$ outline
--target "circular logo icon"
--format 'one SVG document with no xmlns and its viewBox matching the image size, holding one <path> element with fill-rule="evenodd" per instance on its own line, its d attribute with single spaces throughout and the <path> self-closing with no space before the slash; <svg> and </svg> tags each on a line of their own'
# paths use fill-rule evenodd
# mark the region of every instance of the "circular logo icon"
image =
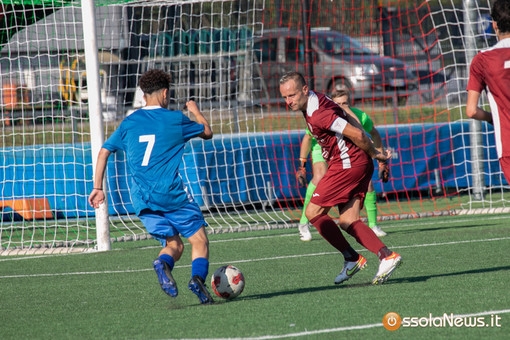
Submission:
<svg viewBox="0 0 510 340">
<path fill-rule="evenodd" d="M 393 331 L 397 330 L 400 327 L 401 323 L 401 318 L 398 313 L 390 312 L 383 316 L 383 323 L 384 327 L 388 330 Z"/>
</svg>

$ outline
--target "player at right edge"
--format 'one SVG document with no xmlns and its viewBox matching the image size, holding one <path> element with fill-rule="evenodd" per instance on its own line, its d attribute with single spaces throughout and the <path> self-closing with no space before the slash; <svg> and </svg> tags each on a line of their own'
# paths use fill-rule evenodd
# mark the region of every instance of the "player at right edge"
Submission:
<svg viewBox="0 0 510 340">
<path fill-rule="evenodd" d="M 472 60 L 467 88 L 468 94 L 466 109 L 467 116 L 474 119 L 486 121 L 494 126 L 497 155 L 506 180 L 510 183 L 510 137 L 506 135 L 510 132 L 510 0 L 496 0 L 493 5 L 491 13 L 494 29 L 498 38 L 498 43 L 494 46 L 479 53 Z M 482 90 L 486 90 L 492 112 L 487 112 L 477 106 Z"/>
</svg>

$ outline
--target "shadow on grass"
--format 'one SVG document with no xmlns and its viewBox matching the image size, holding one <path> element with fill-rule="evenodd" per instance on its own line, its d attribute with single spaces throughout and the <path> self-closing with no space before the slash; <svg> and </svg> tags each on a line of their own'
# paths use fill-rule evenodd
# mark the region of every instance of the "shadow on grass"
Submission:
<svg viewBox="0 0 510 340">
<path fill-rule="evenodd" d="M 325 286 L 310 287 L 297 289 L 293 290 L 284 291 L 261 294 L 257 294 L 239 297 L 234 300 L 245 300 L 260 299 L 271 298 L 277 296 L 281 296 L 299 294 L 315 292 L 334 290 L 340 289 L 351 288 L 355 288 L 369 286 L 373 285 L 370 283 L 361 283 L 363 284 L 341 285 L 335 285 L 333 284 Z"/>
<path fill-rule="evenodd" d="M 419 227 L 410 229 L 402 230 L 396 230 L 394 231 L 390 229 L 387 230 L 388 234 L 388 235 L 395 234 L 406 234 L 415 233 L 421 231 L 444 231 L 460 229 L 473 228 L 477 228 L 481 227 L 486 228 L 491 226 L 491 224 L 484 224 L 483 226 L 481 225 L 466 225 L 451 227 L 446 226 L 428 227 Z M 492 225 L 496 226 L 497 225 L 501 225 L 499 224 L 493 223 Z M 382 229 L 384 230 L 384 225 L 382 225 Z"/>
<path fill-rule="evenodd" d="M 366 282 L 366 283 L 340 285 L 333 285 L 303 288 L 292 290 L 276 292 L 264 294 L 257 294 L 239 297 L 234 300 L 235 301 L 271 298 L 277 296 L 281 296 L 298 294 L 333 290 L 365 287 L 372 286 L 371 282 Z M 385 282 L 384 286 L 395 284 L 404 283 L 424 282 L 432 278 L 447 277 L 494 272 L 501 271 L 510 270 L 510 266 L 503 266 L 499 267 L 469 270 L 465 271 L 431 275 L 425 275 L 416 277 L 400 278 L 390 278 L 389 281 Z"/>
<path fill-rule="evenodd" d="M 461 275 L 465 275 L 486 273 L 510 270 L 510 266 L 499 266 L 501 267 L 488 268 L 468 270 L 459 272 L 443 273 L 444 274 L 426 275 L 421 276 L 406 278 L 400 278 L 390 279 L 385 285 L 389 284 L 406 283 L 423 282 L 427 281 L 432 278 L 449 277 Z"/>
</svg>

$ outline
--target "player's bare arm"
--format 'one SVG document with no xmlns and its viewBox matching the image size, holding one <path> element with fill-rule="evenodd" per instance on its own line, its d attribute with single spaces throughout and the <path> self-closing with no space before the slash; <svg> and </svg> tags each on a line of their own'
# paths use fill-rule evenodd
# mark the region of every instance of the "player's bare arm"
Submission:
<svg viewBox="0 0 510 340">
<path fill-rule="evenodd" d="M 350 108 L 348 105 L 349 104 L 344 104 L 340 105 L 339 103 L 339 105 L 344 111 L 345 112 L 358 123 L 361 127 L 362 129 L 362 127 L 361 123 L 359 119 L 356 115 Z M 349 122 L 352 124 L 350 121 Z"/>
<path fill-rule="evenodd" d="M 466 109 L 466 115 L 471 118 L 483 121 L 486 121 L 492 124 L 492 113 L 485 111 L 478 106 L 479 96 L 480 98 L 480 93 L 473 90 L 469 90 L 468 95 Z"/>
<path fill-rule="evenodd" d="M 348 122 L 352 125 L 364 131 L 364 129 L 359 119 L 356 115 L 349 107 L 347 103 L 343 104 L 339 104 L 339 105 L 348 115 Z M 381 152 L 382 154 L 383 152 L 383 148 L 382 139 L 379 133 L 375 127 L 374 126 L 370 132 L 370 135 L 375 148 Z"/>
<path fill-rule="evenodd" d="M 348 123 L 357 128 L 363 131 L 364 131 L 364 129 L 359 119 L 353 111 L 346 105 L 341 106 L 339 105 L 344 111 L 347 115 L 346 121 L 347 119 Z"/>
<path fill-rule="evenodd" d="M 378 161 L 378 177 L 385 183 L 389 181 L 390 169 L 388 163 L 388 162 L 390 155 L 388 155 L 388 160 L 382 161 Z M 382 139 L 378 131 L 374 126 L 370 132 L 370 134 L 372 138 L 374 146 L 378 151 L 384 154 L 385 154 L 384 148 L 383 146 Z"/>
<path fill-rule="evenodd" d="M 300 164 L 297 171 L 296 176 L 299 185 L 305 188 L 307 184 L 306 177 L 306 165 L 307 159 L 311 149 L 312 141 L 313 137 L 308 134 L 305 134 L 302 140 L 300 151 L 300 159 L 299 157 Z"/>
<path fill-rule="evenodd" d="M 195 101 L 190 100 L 186 104 L 186 106 L 190 113 L 194 116 L 197 123 L 204 125 L 204 131 L 200 134 L 197 136 L 205 139 L 211 139 L 213 136 L 213 132 L 207 120 L 203 115 L 199 109 Z"/>
<path fill-rule="evenodd" d="M 374 126 L 370 132 L 370 135 L 372 138 L 373 143 L 375 148 L 381 152 L 382 154 L 383 150 L 383 144 L 381 136 L 378 131 Z"/>
<path fill-rule="evenodd" d="M 300 159 L 307 159 L 310 152 L 312 143 L 312 139 L 313 137 L 308 134 L 305 134 L 303 138 L 301 143 L 300 154 Z"/>
<path fill-rule="evenodd" d="M 94 180 L 93 189 L 89 196 L 88 200 L 90 205 L 94 208 L 98 208 L 100 204 L 104 202 L 105 197 L 103 189 L 103 180 L 107 162 L 108 158 L 111 153 L 110 151 L 104 148 L 101 148 L 98 155 L 95 174 Z"/>
<path fill-rule="evenodd" d="M 387 161 L 391 155 L 390 151 L 382 152 L 376 149 L 371 139 L 366 135 L 364 131 L 356 127 L 349 123 L 347 123 L 343 131 L 343 135 L 351 140 L 355 144 L 368 154 L 370 157 L 379 161 Z"/>
</svg>

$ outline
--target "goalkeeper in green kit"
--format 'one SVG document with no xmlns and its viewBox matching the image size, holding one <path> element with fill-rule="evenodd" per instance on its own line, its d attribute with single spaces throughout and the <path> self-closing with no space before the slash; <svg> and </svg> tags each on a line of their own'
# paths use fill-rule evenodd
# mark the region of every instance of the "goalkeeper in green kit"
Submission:
<svg viewBox="0 0 510 340">
<path fill-rule="evenodd" d="M 299 225 L 299 233 L 301 241 L 310 241 L 312 237 L 309 228 L 309 222 L 305 215 L 306 206 L 310 200 L 317 185 L 325 174 L 327 169 L 327 165 L 322 155 L 321 147 L 313 137 L 307 128 L 301 144 L 300 157 L 300 164 L 296 176 L 300 186 L 306 186 L 306 164 L 308 156 L 311 150 L 312 156 L 313 177 L 308 185 L 304 203 L 302 216 Z M 347 88 L 333 91 L 331 98 L 349 114 L 354 115 L 360 122 L 366 132 L 370 134 L 374 143 L 374 147 L 382 153 L 383 151 L 382 139 L 369 116 L 361 110 L 349 107 L 349 98 L 350 94 Z M 379 238 L 387 234 L 377 226 L 377 216 L 376 195 L 372 181 L 370 183 L 369 188 L 364 200 L 364 204 L 367 210 L 368 224 Z M 379 178 L 384 182 L 389 181 L 389 167 L 387 163 L 379 163 Z"/>
</svg>

